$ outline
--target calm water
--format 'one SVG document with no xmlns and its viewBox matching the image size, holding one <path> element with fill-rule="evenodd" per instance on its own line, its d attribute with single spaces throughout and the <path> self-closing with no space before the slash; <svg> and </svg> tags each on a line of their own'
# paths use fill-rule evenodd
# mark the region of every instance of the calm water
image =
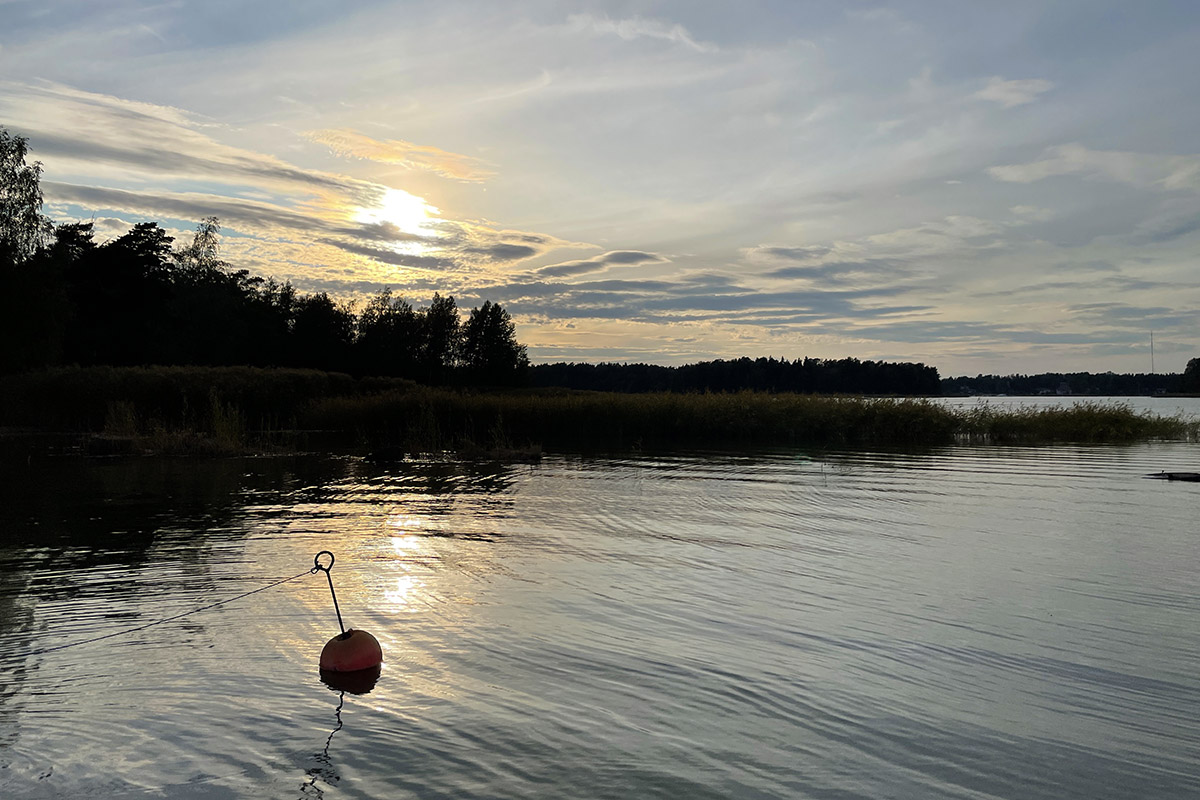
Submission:
<svg viewBox="0 0 1200 800">
<path fill-rule="evenodd" d="M 700 455 L 622 460 L 549 458 L 539 466 L 479 467 L 422 461 L 379 467 L 351 458 L 204 460 L 43 458 L 4 465 L 0 517 L 0 796 L 7 798 L 1175 798 L 1200 796 L 1200 548 L 1196 524 L 1200 485 L 1141 479 L 1158 470 L 1200 470 L 1200 444 L 1156 444 L 1131 447 L 951 448 L 923 452 Z M 374 632 L 387 661 L 373 692 L 343 695 L 320 682 L 315 665 L 322 643 L 338 630 L 323 575 L 307 576 L 225 606 L 113 639 L 40 654 L 39 650 L 156 620 L 299 573 L 322 548 L 338 553 L 333 573 L 347 624 Z"/>
</svg>

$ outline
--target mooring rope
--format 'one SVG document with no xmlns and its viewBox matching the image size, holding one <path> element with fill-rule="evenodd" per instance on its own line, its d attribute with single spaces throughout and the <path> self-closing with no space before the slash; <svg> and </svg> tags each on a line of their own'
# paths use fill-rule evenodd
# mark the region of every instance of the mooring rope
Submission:
<svg viewBox="0 0 1200 800">
<path fill-rule="evenodd" d="M 207 610 L 236 601 L 317 572 L 318 566 L 290 577 L 281 579 L 250 591 L 178 614 L 135 627 L 105 634 L 87 639 L 32 651 L 25 655 L 32 656 L 45 654 L 121 636 L 133 633 L 180 619 Z"/>
</svg>

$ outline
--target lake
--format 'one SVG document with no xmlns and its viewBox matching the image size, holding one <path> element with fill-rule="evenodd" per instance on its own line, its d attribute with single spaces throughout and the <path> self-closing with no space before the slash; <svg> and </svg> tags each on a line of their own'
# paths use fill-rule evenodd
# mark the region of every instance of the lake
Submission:
<svg viewBox="0 0 1200 800">
<path fill-rule="evenodd" d="M 1200 485 L 1144 479 L 1146 472 L 1200 470 L 1197 444 L 1154 443 L 1134 446 L 960 447 L 888 452 L 693 453 L 623 459 L 550 457 L 535 465 L 474 465 L 429 459 L 377 465 L 352 457 L 308 456 L 236 459 L 34 457 L 5 461 L 0 522 L 0 796 L 20 798 L 1170 798 L 1200 796 L 1200 555 L 1196 527 Z M 373 632 L 385 650 L 383 673 L 367 695 L 337 691 L 318 676 L 317 654 L 338 628 L 325 576 L 302 574 L 325 548 L 338 556 L 332 574 L 346 625 Z M 299 578 L 225 605 L 107 639 L 50 650 L 173 616 L 299 574 Z"/>
</svg>

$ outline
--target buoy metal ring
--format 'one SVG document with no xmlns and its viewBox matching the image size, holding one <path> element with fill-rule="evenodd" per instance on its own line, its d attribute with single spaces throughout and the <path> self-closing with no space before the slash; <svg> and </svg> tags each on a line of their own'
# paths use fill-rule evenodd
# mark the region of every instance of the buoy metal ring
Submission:
<svg viewBox="0 0 1200 800">
<path fill-rule="evenodd" d="M 319 571 L 324 571 L 328 574 L 332 568 L 335 562 L 335 555 L 331 552 L 326 550 L 324 551 L 320 551 L 314 558 L 314 566 L 310 573 L 314 574 Z M 329 555 L 329 563 L 327 566 L 322 564 L 320 560 L 323 555 Z"/>
</svg>

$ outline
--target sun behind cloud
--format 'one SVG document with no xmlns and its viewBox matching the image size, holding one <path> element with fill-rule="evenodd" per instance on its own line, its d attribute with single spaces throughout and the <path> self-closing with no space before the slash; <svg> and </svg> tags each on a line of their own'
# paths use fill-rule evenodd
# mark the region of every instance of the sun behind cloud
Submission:
<svg viewBox="0 0 1200 800">
<path fill-rule="evenodd" d="M 429 204 L 422 198 L 400 189 L 388 188 L 375 206 L 358 208 L 354 215 L 354 221 L 371 224 L 390 224 L 406 233 L 420 235 L 432 235 L 432 224 L 441 210 Z"/>
</svg>

